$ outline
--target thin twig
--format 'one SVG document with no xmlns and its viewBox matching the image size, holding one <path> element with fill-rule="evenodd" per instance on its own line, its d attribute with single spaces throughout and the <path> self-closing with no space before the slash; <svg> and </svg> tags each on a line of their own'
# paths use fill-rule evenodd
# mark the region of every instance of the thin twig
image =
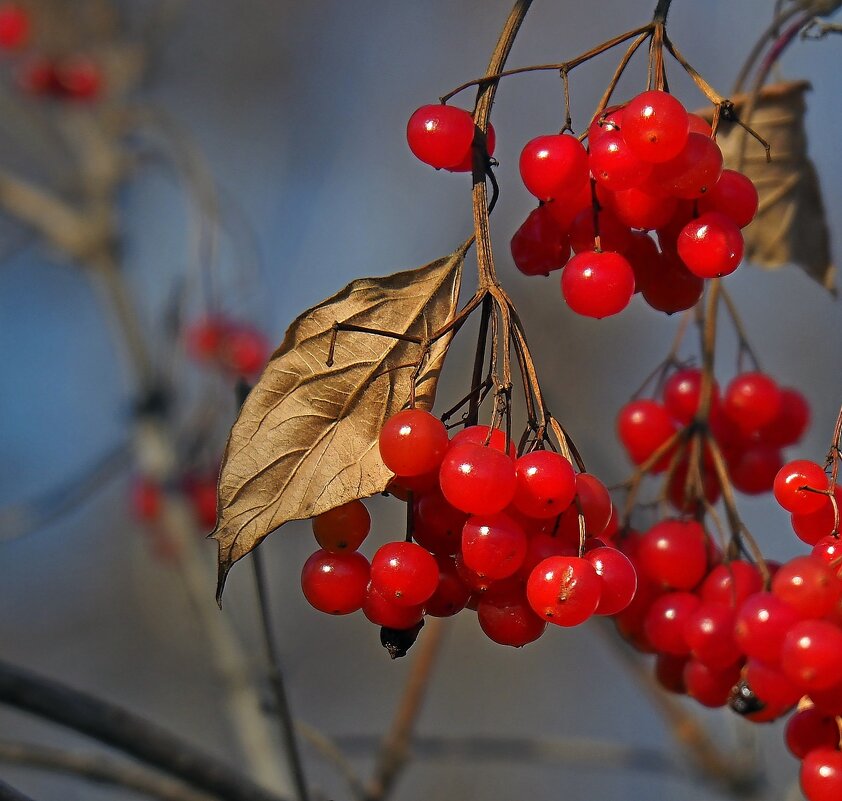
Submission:
<svg viewBox="0 0 842 801">
<path fill-rule="evenodd" d="M 0 702 L 74 730 L 100 741 L 216 797 L 222 801 L 282 801 L 280 797 L 254 784 L 251 780 L 203 753 L 164 729 L 120 707 L 54 681 L 0 661 Z"/>
<path fill-rule="evenodd" d="M 76 777 L 132 790 L 162 801 L 213 801 L 214 796 L 193 790 L 182 782 L 167 778 L 141 767 L 103 754 L 61 749 L 26 743 L 3 740 L 0 744 L 0 762 L 27 768 L 32 768 Z"/>
<path fill-rule="evenodd" d="M 334 765 L 345 780 L 353 796 L 356 801 L 365 801 L 366 795 L 366 789 L 362 780 L 342 749 L 338 746 L 336 741 L 307 723 L 298 719 L 295 723 L 296 729 L 301 738 L 308 743 L 319 754 L 325 759 Z M 379 740 L 376 745 L 371 746 L 372 753 L 380 744 Z"/>
</svg>

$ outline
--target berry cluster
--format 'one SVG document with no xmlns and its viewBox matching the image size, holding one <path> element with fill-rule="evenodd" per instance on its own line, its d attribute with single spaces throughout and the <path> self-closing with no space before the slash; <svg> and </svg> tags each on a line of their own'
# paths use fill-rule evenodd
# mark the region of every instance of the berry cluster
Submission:
<svg viewBox="0 0 842 801">
<path fill-rule="evenodd" d="M 769 375 L 758 372 L 745 372 L 737 375 L 728 385 L 723 396 L 714 380 L 712 388 L 709 418 L 710 434 L 717 442 L 726 460 L 730 477 L 735 487 L 745 494 L 755 495 L 772 491 L 775 477 L 783 464 L 781 449 L 799 442 L 809 424 L 810 412 L 808 402 L 797 389 L 780 387 Z M 664 383 L 661 399 L 633 400 L 622 407 L 617 418 L 618 436 L 630 459 L 637 465 L 643 464 L 666 446 L 679 430 L 692 424 L 699 410 L 703 374 L 697 368 L 685 368 L 674 372 Z M 685 454 L 674 467 L 669 478 L 668 496 L 677 509 L 685 510 L 684 490 L 688 466 Z M 710 453 L 704 452 L 702 465 L 707 501 L 714 504 L 722 490 L 710 463 Z M 651 466 L 650 472 L 661 472 L 670 466 L 674 453 L 672 449 Z"/>
<path fill-rule="evenodd" d="M 589 473 L 576 473 L 568 460 L 553 451 L 537 450 L 518 456 L 502 430 L 471 425 L 450 438 L 443 422 L 426 411 L 408 408 L 385 421 L 378 443 L 384 464 L 396 474 L 389 491 L 411 505 L 408 539 L 381 545 L 369 563 L 357 550 L 368 533 L 370 520 L 363 504 L 357 500 L 313 518 L 313 530 L 321 548 L 308 559 L 302 573 L 302 588 L 309 603 L 325 613 L 346 614 L 361 608 L 372 623 L 394 630 L 416 627 L 425 615 L 448 617 L 467 607 L 476 611 L 482 631 L 497 643 L 519 647 L 542 636 L 548 622 L 563 626 L 576 626 L 594 615 L 616 615 L 632 601 L 638 581 L 630 561 L 617 549 L 605 544 L 616 531 L 610 497 L 602 483 Z"/>
<path fill-rule="evenodd" d="M 653 308 L 671 313 L 692 307 L 702 295 L 704 279 L 727 275 L 736 270 L 744 254 L 741 228 L 751 222 L 757 210 L 758 194 L 750 179 L 737 171 L 723 169 L 723 157 L 707 122 L 695 114 L 688 114 L 680 102 L 667 92 L 652 90 L 639 94 L 625 105 L 609 108 L 589 126 L 587 151 L 577 137 L 564 133 L 537 137 L 526 144 L 520 156 L 520 172 L 526 188 L 541 201 L 512 238 L 511 251 L 517 268 L 526 275 L 545 275 L 563 267 L 561 289 L 568 305 L 579 314 L 600 318 L 621 312 L 637 290 Z M 657 231 L 657 243 L 648 235 Z"/>
<path fill-rule="evenodd" d="M 255 377 L 262 371 L 270 355 L 271 348 L 267 337 L 252 326 L 217 315 L 199 320 L 190 325 L 185 332 L 187 352 L 193 360 L 205 366 L 213 366 L 225 372 L 246 377 Z"/>
</svg>

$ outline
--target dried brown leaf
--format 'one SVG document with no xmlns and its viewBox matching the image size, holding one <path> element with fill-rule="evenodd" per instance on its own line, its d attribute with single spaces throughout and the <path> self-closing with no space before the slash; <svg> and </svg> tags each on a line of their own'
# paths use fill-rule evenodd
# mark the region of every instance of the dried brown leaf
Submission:
<svg viewBox="0 0 842 801">
<path fill-rule="evenodd" d="M 809 158 L 804 120 L 806 109 L 804 96 L 811 86 L 803 80 L 768 85 L 761 90 L 749 119 L 743 120 L 771 144 L 772 162 L 767 164 L 763 147 L 735 123 L 722 122 L 717 139 L 725 156 L 726 166 L 744 171 L 754 182 L 761 198 L 757 218 L 743 231 L 746 241 L 746 259 L 765 268 L 778 268 L 790 264 L 796 264 L 831 293 L 835 295 L 835 270 L 831 258 L 828 227 L 816 170 Z M 749 110 L 748 96 L 738 96 L 734 100 L 738 114 Z"/>
<path fill-rule="evenodd" d="M 423 350 L 418 344 L 375 334 L 338 331 L 332 367 L 326 365 L 335 322 L 424 338 L 441 328 L 456 312 L 464 258 L 471 240 L 452 254 L 420 268 L 380 278 L 357 279 L 332 297 L 303 313 L 290 326 L 283 341 L 243 405 L 226 446 L 218 489 L 218 523 L 212 535 L 219 543 L 219 599 L 232 564 L 255 548 L 269 533 L 290 520 L 308 518 L 349 501 L 382 492 L 392 476 L 380 459 L 377 441 L 384 420 L 406 405 L 411 389 L 412 363 L 417 363 Z M 417 406 L 431 408 L 439 374 L 451 338 L 450 334 L 434 341 L 420 373 L 416 391 Z"/>
</svg>

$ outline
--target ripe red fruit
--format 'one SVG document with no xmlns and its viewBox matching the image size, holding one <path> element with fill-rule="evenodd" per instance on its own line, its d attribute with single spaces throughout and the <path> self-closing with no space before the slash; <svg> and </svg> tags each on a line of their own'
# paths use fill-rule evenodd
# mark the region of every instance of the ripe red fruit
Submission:
<svg viewBox="0 0 842 801">
<path fill-rule="evenodd" d="M 654 169 L 649 185 L 660 186 L 666 193 L 676 197 L 687 199 L 699 198 L 712 188 L 719 179 L 723 168 L 723 159 L 721 151 L 713 139 L 698 133 L 689 133 L 685 145 L 679 153 L 669 161 L 657 164 Z"/>
<path fill-rule="evenodd" d="M 481 577 L 494 580 L 505 578 L 515 573 L 522 564 L 527 551 L 527 537 L 519 523 L 506 514 L 500 513 L 491 515 L 478 515 L 470 517 L 463 528 L 462 537 L 462 558 L 467 567 Z"/>
<path fill-rule="evenodd" d="M 605 485 L 596 477 L 588 473 L 577 473 L 576 478 L 576 490 L 580 507 L 585 520 L 586 532 L 588 536 L 596 537 L 601 535 L 609 524 L 612 514 L 611 498 Z M 571 506 L 565 516 L 573 511 L 579 512 L 575 506 Z M 578 533 L 578 523 L 576 528 Z"/>
<path fill-rule="evenodd" d="M 364 504 L 359 500 L 353 500 L 318 515 L 312 519 L 312 526 L 315 538 L 321 548 L 329 552 L 338 553 L 356 551 L 369 533 L 371 521 L 370 516 Z"/>
<path fill-rule="evenodd" d="M 655 677 L 659 685 L 669 692 L 681 695 L 686 694 L 686 685 L 684 679 L 684 670 L 690 658 L 683 656 L 676 656 L 669 654 L 658 654 L 655 663 Z"/>
<path fill-rule="evenodd" d="M 788 632 L 801 618 L 797 611 L 769 592 L 757 592 L 744 600 L 739 609 L 735 622 L 735 637 L 739 645 L 748 656 L 771 666 L 779 663 L 784 640 Z"/>
<path fill-rule="evenodd" d="M 384 544 L 375 553 L 371 563 L 371 584 L 389 602 L 407 606 L 421 605 L 430 598 L 438 586 L 439 568 L 435 558 L 427 551 L 416 543 L 399 541 Z"/>
<path fill-rule="evenodd" d="M 838 801 L 842 796 L 842 752 L 826 748 L 819 748 L 807 754 L 802 763 L 800 771 L 800 784 L 807 801 Z"/>
<path fill-rule="evenodd" d="M 840 735 L 839 726 L 835 718 L 826 715 L 814 708 L 805 708 L 795 713 L 787 722 L 784 733 L 784 737 L 787 747 L 796 758 L 804 760 L 810 752 L 820 748 L 827 748 L 835 750 L 839 747 Z"/>
<path fill-rule="evenodd" d="M 547 203 L 534 209 L 513 236 L 511 242 L 511 252 L 515 265 L 522 274 L 529 276 L 542 275 L 547 276 L 552 271 L 562 268 L 570 256 L 569 239 L 549 212 Z"/>
<path fill-rule="evenodd" d="M 713 669 L 692 658 L 687 664 L 684 671 L 684 679 L 688 695 L 704 706 L 712 708 L 717 708 L 725 705 L 728 701 L 732 689 L 739 680 L 740 676 L 740 666 L 736 665 L 720 670 Z"/>
<path fill-rule="evenodd" d="M 454 560 L 451 556 L 437 556 L 436 561 L 439 567 L 439 579 L 437 587 L 434 593 L 425 603 L 426 613 L 431 616 L 438 617 L 449 617 L 464 609 L 471 597 L 471 591 L 460 579 Z"/>
<path fill-rule="evenodd" d="M 601 580 L 592 564 L 585 559 L 577 557 L 553 556 L 539 563 L 530 574 L 527 584 L 527 595 L 530 606 L 539 617 L 557 625 L 568 627 L 578 625 L 593 615 L 599 603 L 601 588 Z"/>
<path fill-rule="evenodd" d="M 637 556 L 637 564 L 645 575 L 661 586 L 681 590 L 691 590 L 702 580 L 707 570 L 708 558 L 707 536 L 699 522 L 668 519 L 656 524 L 645 533 L 640 541 Z"/>
<path fill-rule="evenodd" d="M 407 141 L 412 152 L 419 160 L 438 169 L 456 167 L 469 158 L 475 131 L 474 121 L 470 113 L 463 109 L 443 104 L 433 104 L 420 107 L 411 116 L 407 125 Z"/>
<path fill-rule="evenodd" d="M 421 605 L 411 606 L 397 603 L 379 592 L 373 584 L 369 583 L 366 589 L 362 609 L 365 616 L 376 625 L 399 630 L 414 627 L 423 617 L 426 609 Z"/>
<path fill-rule="evenodd" d="M 473 168 L 473 145 L 466 154 L 464 159 L 456 166 L 445 168 L 451 172 L 472 172 Z M 493 156 L 496 146 L 496 132 L 493 126 L 489 121 L 486 137 L 486 151 L 489 157 Z M 475 138 L 479 130 L 475 128 Z"/>
<path fill-rule="evenodd" d="M 625 250 L 624 254 L 631 266 L 633 271 L 635 284 L 635 292 L 642 292 L 645 285 L 658 280 L 657 267 L 660 263 L 660 254 L 654 240 L 648 234 L 633 231 L 631 244 Z"/>
<path fill-rule="evenodd" d="M 702 377 L 702 371 L 696 368 L 686 368 L 673 373 L 664 385 L 663 394 L 663 402 L 666 409 L 673 418 L 684 425 L 689 424 L 697 413 L 701 399 Z M 712 387 L 711 408 L 718 408 L 720 402 L 718 384 L 714 378 Z"/>
<path fill-rule="evenodd" d="M 539 638 L 545 632 L 547 622 L 536 615 L 521 589 L 499 595 L 487 595 L 480 600 L 477 609 L 478 622 L 484 633 L 492 640 L 500 644 L 515 647 L 521 647 Z"/>
<path fill-rule="evenodd" d="M 431 413 L 421 409 L 407 409 L 392 415 L 384 424 L 379 436 L 379 447 L 381 458 L 388 469 L 400 476 L 419 476 L 437 470 L 449 446 L 447 431 L 443 423 Z"/>
<path fill-rule="evenodd" d="M 776 573 L 772 582 L 772 591 L 774 595 L 794 609 L 802 618 L 822 618 L 829 614 L 836 606 L 842 596 L 842 584 L 827 563 L 812 556 L 801 556 L 793 559 L 781 567 Z"/>
<path fill-rule="evenodd" d="M 797 536 L 807 544 L 814 545 L 820 540 L 831 535 L 834 529 L 835 515 L 832 502 L 829 496 L 825 496 L 822 506 L 814 512 L 803 514 L 792 514 L 791 519 L 792 527 Z M 838 484 L 834 491 L 838 509 L 842 512 L 842 486 Z"/>
<path fill-rule="evenodd" d="M 738 610 L 748 597 L 763 590 L 763 584 L 761 574 L 756 566 L 748 562 L 740 560 L 735 560 L 719 565 L 709 572 L 700 589 L 701 599 L 706 603 L 721 603 Z"/>
<path fill-rule="evenodd" d="M 637 574 L 631 561 L 618 549 L 611 547 L 596 547 L 586 552 L 584 556 L 593 566 L 601 581 L 600 599 L 595 614 L 604 616 L 616 614 L 627 608 L 633 599 L 637 588 Z"/>
<path fill-rule="evenodd" d="M 599 229 L 601 250 L 606 251 L 623 252 L 632 244 L 632 234 L 628 226 L 620 222 L 610 209 L 605 208 L 598 211 L 597 222 Z M 570 243 L 572 250 L 576 253 L 592 253 L 595 249 L 595 242 L 596 230 L 594 226 L 594 214 L 593 209 L 590 205 L 578 213 L 572 221 L 570 227 Z"/>
<path fill-rule="evenodd" d="M 467 426 L 454 435 L 450 442 L 451 449 L 459 444 L 470 443 L 486 446 L 504 453 L 507 451 L 507 438 L 505 432 L 496 428 L 492 429 L 488 426 L 483 425 Z M 514 441 L 508 440 L 508 453 L 512 459 L 516 459 L 516 447 Z"/>
<path fill-rule="evenodd" d="M 521 177 L 528 191 L 541 200 L 548 201 L 560 195 L 578 191 L 587 181 L 589 172 L 587 152 L 577 138 L 568 134 L 540 136 L 525 144 L 519 162 Z"/>
<path fill-rule="evenodd" d="M 436 486 L 433 490 L 419 494 L 414 500 L 414 526 L 413 537 L 417 543 L 434 554 L 444 556 L 455 555 L 461 547 L 462 529 L 469 516 L 449 504 Z"/>
<path fill-rule="evenodd" d="M 579 253 L 569 261 L 562 274 L 562 294 L 571 309 L 581 315 L 600 319 L 620 312 L 628 305 L 634 292 L 634 274 L 628 261 L 618 253 L 608 251 Z"/>
<path fill-rule="evenodd" d="M 222 333 L 221 340 L 218 347 L 218 356 L 222 367 L 237 374 L 248 377 L 256 377 L 264 368 L 271 352 L 268 340 L 260 331 L 249 326 L 238 324 L 228 324 Z"/>
<path fill-rule="evenodd" d="M 735 461 L 730 461 L 731 478 L 735 487 L 744 494 L 755 495 L 769 492 L 773 489 L 774 480 L 783 463 L 783 458 L 779 449 L 763 444 L 758 444 L 748 448 L 738 455 Z"/>
<path fill-rule="evenodd" d="M 828 501 L 828 496 L 820 494 L 828 489 L 829 482 L 824 470 L 820 465 L 808 460 L 795 460 L 784 465 L 777 474 L 774 481 L 774 494 L 777 501 L 783 508 L 792 513 L 805 514 L 818 511 Z"/>
<path fill-rule="evenodd" d="M 607 108 L 590 123 L 588 131 L 588 142 L 591 147 L 605 132 L 620 130 L 622 123 L 622 118 L 624 110 L 624 106 L 612 106 Z"/>
<path fill-rule="evenodd" d="M 16 3 L 10 2 L 0 3 L 0 48 L 8 50 L 18 49 L 24 45 L 29 37 L 30 31 L 30 20 L 29 15 L 25 9 Z"/>
<path fill-rule="evenodd" d="M 561 455 L 551 451 L 539 450 L 521 456 L 515 463 L 516 479 L 516 488 L 513 504 L 517 510 L 528 517 L 543 519 L 556 517 L 569 507 L 576 493 L 576 475 L 570 462 Z"/>
<path fill-rule="evenodd" d="M 810 419 L 810 407 L 805 397 L 799 391 L 792 388 L 780 388 L 780 395 L 781 400 L 777 416 L 760 431 L 760 438 L 770 446 L 783 447 L 797 443 L 801 439 L 809 425 Z"/>
<path fill-rule="evenodd" d="M 666 410 L 660 403 L 652 400 L 630 401 L 622 407 L 618 415 L 617 424 L 618 436 L 632 461 L 638 465 L 644 462 L 673 436 L 677 429 Z M 655 472 L 665 469 L 669 463 L 672 454 L 668 453 L 653 467 Z"/>
<path fill-rule="evenodd" d="M 733 635 L 735 616 L 734 608 L 726 604 L 706 602 L 700 605 L 688 618 L 685 625 L 684 635 L 693 657 L 708 667 L 717 670 L 722 670 L 735 664 L 742 657 L 742 652 Z"/>
<path fill-rule="evenodd" d="M 443 459 L 439 474 L 440 487 L 443 495 L 452 506 L 470 514 L 494 514 L 506 508 L 513 499 L 516 487 L 515 468 L 514 463 L 509 456 L 493 448 L 467 442 L 450 448 Z"/>
<path fill-rule="evenodd" d="M 649 641 L 657 651 L 680 656 L 690 654 L 690 648 L 685 635 L 686 623 L 701 604 L 699 597 L 690 592 L 669 592 L 656 599 L 651 605 L 644 619 L 644 630 Z"/>
<path fill-rule="evenodd" d="M 667 252 L 662 252 L 657 267 L 656 278 L 645 283 L 642 290 L 642 294 L 646 302 L 654 309 L 670 314 L 688 309 L 695 305 L 701 297 L 704 287 L 704 280 L 689 271 L 678 256 Z"/>
<path fill-rule="evenodd" d="M 803 620 L 792 626 L 785 637 L 781 653 L 781 666 L 787 678 L 806 692 L 828 689 L 839 682 L 839 665 L 842 652 L 842 631 L 833 624 L 818 620 Z"/>
<path fill-rule="evenodd" d="M 228 325 L 227 321 L 217 317 L 207 317 L 196 321 L 187 326 L 185 330 L 185 345 L 189 356 L 198 363 L 208 363 L 214 361 L 218 356 Z"/>
<path fill-rule="evenodd" d="M 753 219 L 757 211 L 759 200 L 757 190 L 752 181 L 742 173 L 725 168 L 716 184 L 704 195 L 698 201 L 699 213 L 703 215 L 709 212 L 718 212 L 728 217 L 740 228 L 747 226 Z"/>
<path fill-rule="evenodd" d="M 737 269 L 743 257 L 744 243 L 742 235 L 737 225 L 729 218 L 718 212 L 708 212 L 691 221 L 682 229 L 677 241 L 678 254 L 689 270 L 700 278 L 711 278 L 729 275 Z"/>
<path fill-rule="evenodd" d="M 592 195 L 590 182 L 586 181 L 579 189 L 568 193 L 564 193 L 544 204 L 559 227 L 564 231 L 569 232 L 575 218 L 585 210 L 592 210 Z"/>
<path fill-rule="evenodd" d="M 610 207 L 619 221 L 628 226 L 636 229 L 651 230 L 661 228 L 669 223 L 675 213 L 677 206 L 677 199 L 669 197 L 659 197 L 648 193 L 642 189 L 636 187 L 632 187 L 621 191 L 615 191 L 610 200 Z"/>
<path fill-rule="evenodd" d="M 369 562 L 358 552 L 335 554 L 322 550 L 318 550 L 308 558 L 303 567 L 301 577 L 301 585 L 305 598 L 313 607 L 325 613 L 337 615 L 349 614 L 362 607 L 369 578 Z"/>
<path fill-rule="evenodd" d="M 76 55 L 60 60 L 55 66 L 55 80 L 59 91 L 71 99 L 82 101 L 94 100 L 101 94 L 103 81 L 102 71 L 97 63 L 83 55 Z"/>
<path fill-rule="evenodd" d="M 723 410 L 726 416 L 738 426 L 740 430 L 747 433 L 758 430 L 773 420 L 777 414 L 781 404 L 781 393 L 775 381 L 766 375 L 758 372 L 746 372 L 738 375 L 731 381 L 726 389 L 723 401 Z"/>
<path fill-rule="evenodd" d="M 783 674 L 778 666 L 771 666 L 755 659 L 749 659 L 746 665 L 745 676 L 750 688 L 759 699 L 768 705 L 780 708 L 789 708 L 796 704 L 803 694 L 802 690 L 794 684 Z"/>
<path fill-rule="evenodd" d="M 652 170 L 652 166 L 641 158 L 625 141 L 622 133 L 618 130 L 604 132 L 598 139 L 590 143 L 589 165 L 591 173 L 600 186 L 615 192 L 638 187 L 646 181 Z"/>
<path fill-rule="evenodd" d="M 639 94 L 625 106 L 622 121 L 622 135 L 629 146 L 638 157 L 648 162 L 666 162 L 677 156 L 685 146 L 689 130 L 689 121 L 687 113 L 680 101 L 665 92 L 657 90 L 651 90 Z"/>
</svg>

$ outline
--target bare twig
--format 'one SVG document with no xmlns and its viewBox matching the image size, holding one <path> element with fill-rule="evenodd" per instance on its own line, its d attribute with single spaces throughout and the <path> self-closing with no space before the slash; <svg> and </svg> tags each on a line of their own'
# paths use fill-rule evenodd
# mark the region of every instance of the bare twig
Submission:
<svg viewBox="0 0 842 801">
<path fill-rule="evenodd" d="M 101 783 L 129 789 L 163 801 L 213 801 L 214 796 L 193 790 L 182 782 L 160 776 L 146 769 L 102 754 L 67 750 L 25 743 L 2 740 L 0 744 L 0 762 L 82 778 Z"/>
<path fill-rule="evenodd" d="M 222 801 L 282 801 L 280 797 L 256 785 L 249 779 L 201 752 L 164 729 L 122 708 L 51 680 L 0 661 L 0 702 L 69 728 L 98 740 L 216 797 Z"/>
</svg>

